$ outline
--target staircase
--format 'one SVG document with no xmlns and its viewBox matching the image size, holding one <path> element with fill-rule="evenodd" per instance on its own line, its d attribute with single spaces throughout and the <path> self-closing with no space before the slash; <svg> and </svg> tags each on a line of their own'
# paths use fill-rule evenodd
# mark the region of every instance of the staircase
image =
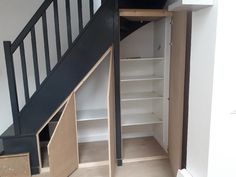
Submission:
<svg viewBox="0 0 236 177">
<path fill-rule="evenodd" d="M 89 0 L 89 13 L 90 17 L 89 21 L 85 26 L 83 15 L 82 0 L 77 1 L 78 26 L 79 32 L 73 40 L 73 26 L 71 18 L 71 0 L 65 0 L 66 18 L 66 34 L 68 47 L 64 53 L 62 51 L 62 41 L 61 37 L 59 12 L 58 0 L 46 0 L 40 7 L 19 35 L 13 42 L 7 41 L 4 42 L 8 80 L 13 118 L 13 125 L 8 128 L 1 137 L 3 141 L 4 150 L 4 154 L 11 154 L 29 152 L 30 156 L 31 171 L 33 175 L 39 172 L 39 166 L 38 151 L 36 133 L 48 120 L 48 119 L 63 102 L 97 62 L 102 55 L 113 45 L 114 49 L 115 59 L 116 109 L 117 143 L 119 146 L 120 136 L 120 125 L 119 64 L 119 40 L 124 38 L 137 29 L 148 22 L 144 22 L 131 21 L 123 17 L 119 18 L 118 8 L 162 8 L 166 0 L 155 2 L 152 0 L 148 3 L 145 1 L 139 2 L 132 0 L 120 0 L 119 3 L 114 0 L 102 0 L 101 5 L 98 10 L 94 13 L 94 0 Z M 32 52 L 32 60 L 34 71 L 34 80 L 36 91 L 30 95 L 26 61 L 26 57 L 27 51 L 25 47 L 25 40 L 30 35 Z M 17 87 L 14 56 L 18 50 L 20 54 L 21 65 L 23 80 L 25 104 L 20 108 L 18 96 L 23 94 L 18 92 Z M 36 27 L 41 21 L 44 49 L 44 54 L 46 73 L 46 78 L 41 82 L 39 63 L 41 59 L 37 49 L 38 44 Z M 53 10 L 53 18 L 56 49 L 56 63 L 54 67 L 51 66 L 51 49 L 49 45 L 49 41 L 50 37 L 48 31 L 49 16 L 48 11 L 51 6 Z M 121 160 L 121 153 L 118 147 L 117 158 Z"/>
</svg>

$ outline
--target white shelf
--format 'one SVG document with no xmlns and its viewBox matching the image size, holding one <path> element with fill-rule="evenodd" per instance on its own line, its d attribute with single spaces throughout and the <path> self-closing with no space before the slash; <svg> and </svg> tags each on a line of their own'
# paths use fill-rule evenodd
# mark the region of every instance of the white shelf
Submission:
<svg viewBox="0 0 236 177">
<path fill-rule="evenodd" d="M 95 109 L 93 110 L 83 110 L 77 111 L 77 117 L 79 118 L 77 118 L 79 122 L 84 121 L 100 120 L 103 120 L 107 119 L 107 110 L 105 109 Z"/>
<path fill-rule="evenodd" d="M 149 58 L 138 57 L 134 58 L 121 58 L 120 62 L 121 60 L 123 62 L 128 61 L 126 62 L 131 61 L 164 61 L 164 58 L 160 57 L 156 58 L 157 57 Z"/>
<path fill-rule="evenodd" d="M 131 101 L 146 100 L 161 99 L 164 97 L 158 96 L 159 95 L 155 92 L 137 92 L 135 93 L 129 93 L 121 94 L 121 101 Z"/>
<path fill-rule="evenodd" d="M 142 114 L 136 114 L 122 115 L 122 125 L 123 127 L 128 126 L 142 125 L 159 124 L 163 123 L 164 122 L 153 113 L 144 113 Z"/>
<path fill-rule="evenodd" d="M 121 82 L 125 82 L 136 81 L 144 81 L 157 80 L 161 80 L 165 79 L 163 77 L 159 77 L 154 75 L 147 75 L 145 76 L 125 76 L 121 78 Z"/>
</svg>

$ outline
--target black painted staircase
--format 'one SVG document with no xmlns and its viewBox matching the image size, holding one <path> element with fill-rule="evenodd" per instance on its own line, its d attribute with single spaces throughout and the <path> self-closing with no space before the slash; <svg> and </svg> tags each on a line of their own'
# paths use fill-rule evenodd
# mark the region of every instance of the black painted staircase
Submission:
<svg viewBox="0 0 236 177">
<path fill-rule="evenodd" d="M 4 155 L 29 152 L 30 156 L 31 171 L 33 175 L 39 172 L 39 164 L 37 144 L 36 133 L 45 123 L 53 113 L 63 102 L 96 63 L 100 57 L 104 54 L 109 47 L 113 45 L 115 57 L 115 64 L 119 64 L 119 40 L 124 38 L 134 31 L 148 22 L 133 22 L 123 18 L 119 18 L 118 8 L 162 8 L 166 0 L 159 1 L 149 0 L 150 1 L 142 0 L 138 1 L 132 0 L 120 0 L 118 5 L 115 0 L 102 0 L 102 5 L 94 14 L 93 4 L 93 0 L 90 0 L 90 20 L 85 27 L 83 26 L 82 7 L 82 1 L 78 0 L 78 15 L 79 33 L 75 40 L 72 39 L 72 30 L 70 6 L 70 0 L 65 0 L 67 31 L 67 36 L 68 48 L 64 54 L 62 54 L 59 23 L 59 15 L 58 0 L 46 0 L 31 19 L 19 35 L 14 42 L 6 41 L 4 43 L 7 71 L 13 117 L 14 124 L 5 131 L 1 138 L 3 141 Z M 35 26 L 40 20 L 42 23 L 42 30 L 44 45 L 44 51 L 47 75 L 43 82 L 40 84 L 40 72 L 38 64 L 40 59 L 37 50 L 37 42 Z M 57 59 L 57 63 L 53 69 L 50 65 L 50 53 L 48 27 L 48 16 L 46 13 L 51 5 L 53 8 L 53 16 L 55 28 Z M 31 36 L 32 58 L 34 66 L 34 74 L 36 90 L 31 97 L 29 93 L 29 86 L 27 73 L 26 56 L 26 51 L 24 43 L 27 36 Z M 17 86 L 14 65 L 14 53 L 19 49 L 20 55 L 22 72 L 24 88 L 25 104 L 22 109 L 19 108 Z M 119 66 L 115 67 L 115 76 L 118 81 L 116 84 L 116 101 L 117 99 L 116 111 L 117 127 L 120 127 L 119 87 Z M 121 159 L 119 151 L 116 158 Z M 119 145 L 120 137 L 118 134 L 117 139 Z M 117 133 L 120 133 L 118 128 Z"/>
</svg>

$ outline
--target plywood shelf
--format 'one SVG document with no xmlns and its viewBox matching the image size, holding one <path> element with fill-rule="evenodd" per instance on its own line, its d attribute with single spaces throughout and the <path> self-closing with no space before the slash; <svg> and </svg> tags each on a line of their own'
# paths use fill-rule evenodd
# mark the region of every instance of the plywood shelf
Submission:
<svg viewBox="0 0 236 177">
<path fill-rule="evenodd" d="M 146 100 L 161 99 L 164 97 L 160 96 L 159 96 L 157 92 L 138 92 L 136 93 L 126 93 L 121 94 L 121 101 L 131 101 Z"/>
<path fill-rule="evenodd" d="M 159 77 L 155 75 L 150 75 L 140 76 L 136 75 L 138 76 L 125 76 L 121 77 L 121 82 L 126 82 L 137 81 L 141 81 L 156 80 L 161 80 L 165 79 L 163 77 Z"/>
<path fill-rule="evenodd" d="M 86 121 L 103 120 L 106 120 L 107 118 L 107 110 L 105 109 L 95 109 L 93 110 L 83 110 L 77 111 L 77 117 L 78 117 L 77 119 L 79 122 Z"/>
<path fill-rule="evenodd" d="M 120 16 L 132 21 L 141 21 L 139 20 L 146 21 L 152 21 L 159 20 L 159 19 L 164 17 L 168 17 L 172 16 L 172 12 L 168 11 L 169 10 L 157 9 L 120 9 Z"/>
<path fill-rule="evenodd" d="M 136 61 L 164 61 L 164 58 L 160 57 L 150 57 L 152 58 L 146 57 L 135 57 L 133 58 L 121 58 L 120 60 L 121 62 Z"/>
<path fill-rule="evenodd" d="M 124 127 L 128 126 L 143 125 L 157 124 L 162 123 L 162 121 L 158 116 L 153 113 L 144 113 L 140 114 L 134 114 L 122 115 L 122 126 Z"/>
</svg>

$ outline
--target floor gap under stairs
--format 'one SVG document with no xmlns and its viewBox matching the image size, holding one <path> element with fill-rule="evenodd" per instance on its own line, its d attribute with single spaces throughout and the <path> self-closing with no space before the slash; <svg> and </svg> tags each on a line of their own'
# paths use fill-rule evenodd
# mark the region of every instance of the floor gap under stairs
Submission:
<svg viewBox="0 0 236 177">
<path fill-rule="evenodd" d="M 153 173 L 157 177 L 172 177 L 171 175 L 169 163 L 167 154 L 161 146 L 155 139 L 154 137 L 142 137 L 140 138 L 131 138 L 123 140 L 123 155 L 124 153 L 123 161 L 124 163 L 122 167 L 117 167 L 116 172 L 116 177 L 122 177 L 126 176 L 133 177 L 139 177 L 143 176 L 148 177 L 153 177 Z M 97 142 L 91 142 L 79 143 L 79 157 L 80 161 L 79 168 L 70 177 L 109 177 L 108 155 L 108 141 L 99 141 Z M 43 167 L 48 167 L 48 162 L 47 149 L 42 145 L 41 151 L 42 161 Z M 36 177 L 50 177 L 49 172 L 45 171 L 39 175 L 34 176 Z M 135 171 L 138 173 L 133 173 Z"/>
</svg>

